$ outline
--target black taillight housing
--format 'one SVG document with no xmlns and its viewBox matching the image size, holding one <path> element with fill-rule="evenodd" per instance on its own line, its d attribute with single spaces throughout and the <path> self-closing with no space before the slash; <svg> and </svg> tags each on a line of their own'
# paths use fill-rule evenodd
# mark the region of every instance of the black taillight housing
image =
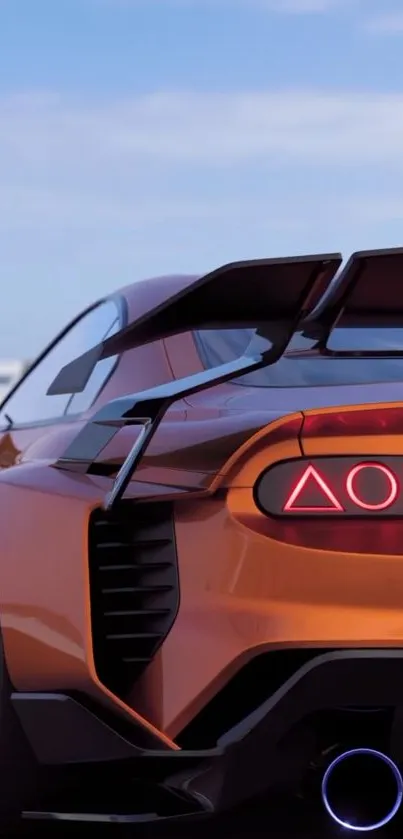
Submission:
<svg viewBox="0 0 403 839">
<path fill-rule="evenodd" d="M 255 503 L 263 514 L 275 517 L 301 518 L 324 517 L 332 518 L 403 517 L 403 457 L 393 456 L 373 456 L 320 456 L 312 458 L 299 458 L 280 462 L 270 467 L 259 476 L 254 488 Z"/>
</svg>

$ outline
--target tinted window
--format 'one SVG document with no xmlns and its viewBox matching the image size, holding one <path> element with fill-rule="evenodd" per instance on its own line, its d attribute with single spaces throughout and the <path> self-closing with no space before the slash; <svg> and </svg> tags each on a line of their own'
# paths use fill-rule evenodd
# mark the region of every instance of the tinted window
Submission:
<svg viewBox="0 0 403 839">
<path fill-rule="evenodd" d="M 403 381 L 403 359 L 349 358 L 350 359 L 310 358 L 301 359 L 284 357 L 271 366 L 233 381 L 236 384 L 263 387 L 304 387 Z M 208 369 L 240 356 L 260 340 L 253 329 L 235 329 L 233 330 L 205 330 L 194 333 L 202 364 Z M 388 349 L 403 350 L 403 330 L 386 328 L 368 329 L 347 329 L 339 328 L 332 333 L 331 348 L 352 351 L 361 349 L 384 350 Z M 313 343 L 299 332 L 292 340 L 289 349 L 312 349 Z"/>
<path fill-rule="evenodd" d="M 116 358 L 106 359 L 97 364 L 84 391 L 79 394 L 47 395 L 47 390 L 55 377 L 62 367 L 100 342 L 103 338 L 119 329 L 120 319 L 117 304 L 111 299 L 98 305 L 85 314 L 62 335 L 21 383 L 17 389 L 3 405 L 0 415 L 0 425 L 4 425 L 4 412 L 10 417 L 14 425 L 29 425 L 33 423 L 59 418 L 65 414 L 77 414 L 89 408 L 101 389 L 116 363 Z"/>
<path fill-rule="evenodd" d="M 90 407 L 96 398 L 113 369 L 117 359 L 117 356 L 104 359 L 97 363 L 90 377 L 84 390 L 80 393 L 74 394 L 69 402 L 67 409 L 67 414 L 72 415 L 82 413 Z M 110 328 L 100 340 L 105 339 L 119 330 L 121 324 L 119 318 L 116 318 Z"/>
</svg>

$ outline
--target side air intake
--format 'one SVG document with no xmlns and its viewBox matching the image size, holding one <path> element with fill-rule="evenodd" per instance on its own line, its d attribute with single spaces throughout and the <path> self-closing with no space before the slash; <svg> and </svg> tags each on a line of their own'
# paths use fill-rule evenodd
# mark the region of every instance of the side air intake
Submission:
<svg viewBox="0 0 403 839">
<path fill-rule="evenodd" d="M 111 514 L 97 509 L 91 516 L 89 531 L 89 563 L 92 631 L 95 664 L 100 680 L 117 695 L 123 696 L 150 662 L 173 625 L 179 606 L 179 582 L 172 506 L 168 504 L 135 504 L 127 501 Z"/>
</svg>

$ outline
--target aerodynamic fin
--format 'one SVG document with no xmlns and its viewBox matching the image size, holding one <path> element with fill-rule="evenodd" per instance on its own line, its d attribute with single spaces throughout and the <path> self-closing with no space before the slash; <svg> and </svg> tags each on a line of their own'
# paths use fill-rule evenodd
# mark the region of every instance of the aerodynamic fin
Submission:
<svg viewBox="0 0 403 839">
<path fill-rule="evenodd" d="M 352 328 L 358 329 L 364 327 L 368 329 L 380 327 L 403 327 L 403 248 L 355 252 L 350 258 L 341 272 L 334 286 L 324 297 L 314 313 L 311 323 L 304 328 L 304 335 L 318 339 L 316 348 L 305 353 L 298 353 L 299 357 L 305 355 L 320 354 L 332 357 L 351 357 L 358 354 L 364 357 L 401 357 L 403 353 L 401 349 L 390 346 L 382 350 L 377 350 L 355 347 L 354 352 L 350 350 L 331 350 L 328 345 L 331 334 L 335 327 Z"/>
<path fill-rule="evenodd" d="M 356 252 L 351 257 L 341 273 L 335 289 L 334 300 L 328 303 L 328 318 L 334 322 L 342 316 L 346 325 L 351 321 L 353 325 L 365 324 L 370 318 L 371 324 L 376 325 L 384 318 L 390 323 L 396 318 L 396 325 L 401 325 L 403 312 L 403 248 L 388 249 Z"/>
<path fill-rule="evenodd" d="M 80 368 L 80 358 L 73 361 L 73 373 L 82 388 L 89 365 L 93 369 L 94 361 L 160 338 L 194 328 L 229 327 L 241 324 L 258 325 L 269 320 L 273 329 L 268 333 L 266 328 L 267 349 L 240 358 L 212 369 L 144 391 L 113 400 L 101 408 L 82 429 L 55 465 L 60 468 L 86 472 L 121 426 L 131 424 L 140 426 L 140 433 L 119 472 L 105 504 L 107 509 L 113 508 L 122 496 L 150 441 L 168 408 L 177 400 L 273 363 L 282 356 L 296 329 L 315 305 L 342 263 L 339 253 L 320 256 L 236 263 L 222 268 L 197 281 L 120 332 L 81 358 L 85 373 Z M 61 371 L 49 393 L 63 393 L 63 378 L 73 385 L 72 364 Z"/>
<path fill-rule="evenodd" d="M 284 322 L 287 335 L 290 323 L 302 321 L 316 305 L 329 285 L 341 264 L 341 254 L 332 254 L 274 259 L 246 261 L 228 264 L 196 280 L 176 294 L 170 297 L 112 336 L 61 369 L 47 391 L 48 395 L 56 395 L 79 392 L 83 390 L 96 363 L 100 360 L 168 336 L 195 329 L 236 327 L 243 325 L 256 326 L 263 321 L 273 322 L 282 336 Z"/>
</svg>

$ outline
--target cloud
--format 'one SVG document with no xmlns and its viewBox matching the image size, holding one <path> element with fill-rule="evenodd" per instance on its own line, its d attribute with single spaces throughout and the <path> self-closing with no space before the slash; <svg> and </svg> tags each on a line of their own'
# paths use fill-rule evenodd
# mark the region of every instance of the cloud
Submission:
<svg viewBox="0 0 403 839">
<path fill-rule="evenodd" d="M 216 227 L 221 219 L 240 221 L 252 216 L 255 208 L 282 231 L 300 226 L 301 201 L 304 206 L 303 223 L 311 205 L 313 216 L 324 201 L 339 199 L 346 202 L 352 191 L 366 190 L 379 174 L 393 192 L 392 206 L 396 206 L 403 184 L 403 94 L 338 93 L 322 91 L 286 90 L 280 91 L 217 94 L 211 93 L 167 92 L 120 99 L 72 99 L 55 94 L 35 93 L 0 97 L 0 234 L 37 231 L 49 236 L 64 231 L 93 231 L 142 236 L 142 232 L 162 226 L 199 225 Z M 384 218 L 388 204 L 387 196 L 381 204 Z"/>
<path fill-rule="evenodd" d="M 0 97 L 0 175 L 3 184 L 20 173 L 24 178 L 52 173 L 67 177 L 70 173 L 97 174 L 101 178 L 125 172 L 130 179 L 146 164 L 151 166 L 153 162 L 180 167 L 228 167 L 254 164 L 281 165 L 291 162 L 311 166 L 361 166 L 371 163 L 381 163 L 402 168 L 403 126 L 403 94 L 338 93 L 322 91 L 285 90 L 280 91 L 233 93 L 208 93 L 164 92 L 117 100 L 70 100 L 57 95 L 22 95 Z"/>
<path fill-rule="evenodd" d="M 380 34 L 399 34 L 403 33 L 403 12 L 398 11 L 393 13 L 387 13 L 372 17 L 367 20 L 365 27 L 369 32 Z"/>
<path fill-rule="evenodd" d="M 231 10 L 242 8 L 249 10 L 258 10 L 283 14 L 294 14 L 298 15 L 313 14 L 319 14 L 341 8 L 348 8 L 360 0 L 95 0 L 96 3 L 116 8 L 132 7 L 136 5 L 150 5 L 151 1 L 156 6 L 167 6 L 178 9 L 197 7 L 210 8 L 208 9 L 224 8 Z"/>
<path fill-rule="evenodd" d="M 269 90 L 265 92 L 224 93 L 162 92 L 124 98 L 74 98 L 46 91 L 0 96 L 0 285 L 7 288 L 7 310 L 0 312 L 0 354 L 32 352 L 82 306 L 99 295 L 142 276 L 166 272 L 207 270 L 231 259 L 398 244 L 403 216 L 403 94 L 388 95 L 307 90 Z M 18 331 L 9 313 L 19 310 Z M 19 344 L 35 334 L 24 349 Z"/>
<path fill-rule="evenodd" d="M 260 5 L 262 9 L 266 9 L 270 11 L 275 11 L 279 13 L 290 14 L 311 14 L 327 12 L 342 7 L 346 5 L 346 0 L 256 0 L 256 5 Z M 354 3 L 354 0 L 350 0 L 350 3 Z M 244 1 L 246 6 L 247 0 Z"/>
</svg>

